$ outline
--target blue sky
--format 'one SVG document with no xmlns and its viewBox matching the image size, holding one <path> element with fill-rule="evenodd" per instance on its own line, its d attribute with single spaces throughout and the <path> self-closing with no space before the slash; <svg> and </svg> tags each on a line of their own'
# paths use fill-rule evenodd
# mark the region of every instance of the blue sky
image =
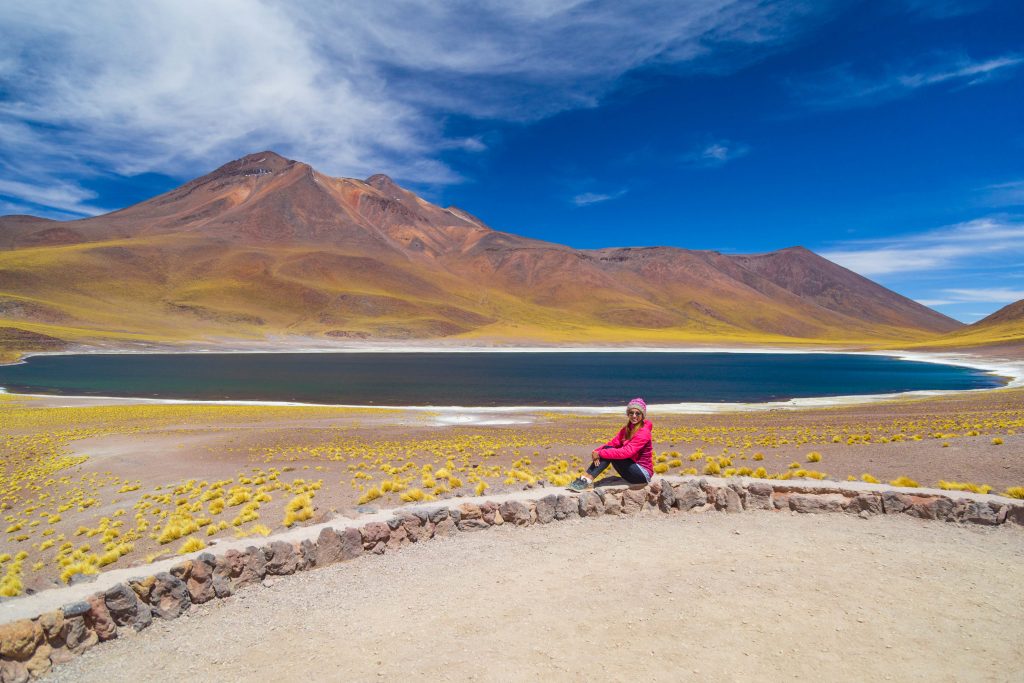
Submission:
<svg viewBox="0 0 1024 683">
<path fill-rule="evenodd" d="M 70 219 L 116 209 L 162 192 L 236 157 L 269 148 L 338 176 L 363 177 L 382 171 L 436 203 L 461 206 L 497 229 L 581 247 L 663 245 L 751 254 L 800 244 L 948 315 L 970 322 L 1024 296 L 1024 7 L 1017 2 L 893 0 L 878 2 L 704 0 L 697 2 L 583 2 L 578 1 L 325 3 L 148 1 L 0 3 L 0 211 Z"/>
</svg>

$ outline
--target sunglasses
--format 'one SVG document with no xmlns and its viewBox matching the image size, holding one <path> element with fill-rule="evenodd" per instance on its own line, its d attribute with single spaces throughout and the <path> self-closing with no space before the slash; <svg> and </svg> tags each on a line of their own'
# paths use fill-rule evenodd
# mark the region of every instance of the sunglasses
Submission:
<svg viewBox="0 0 1024 683">
<path fill-rule="evenodd" d="M 627 416 L 634 416 L 634 415 L 638 416 L 642 415 L 642 412 L 638 410 L 632 409 L 634 410 L 627 410 L 626 412 Z"/>
</svg>

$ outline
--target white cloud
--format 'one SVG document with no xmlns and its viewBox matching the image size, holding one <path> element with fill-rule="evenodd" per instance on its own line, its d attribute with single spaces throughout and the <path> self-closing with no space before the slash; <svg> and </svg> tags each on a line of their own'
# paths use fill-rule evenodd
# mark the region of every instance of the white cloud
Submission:
<svg viewBox="0 0 1024 683">
<path fill-rule="evenodd" d="M 587 192 L 576 195 L 571 199 L 572 203 L 579 207 L 590 205 L 616 199 L 626 194 L 628 189 L 622 189 L 611 193 L 597 193 Z"/>
<path fill-rule="evenodd" d="M 307 161 L 330 174 L 360 176 L 382 171 L 401 179 L 432 183 L 458 182 L 459 176 L 436 159 L 439 149 L 483 150 L 480 139 L 447 140 L 441 124 L 447 114 L 527 122 L 569 109 L 592 106 L 627 72 L 649 64 L 695 69 L 713 62 L 718 69 L 751 53 L 738 48 L 782 44 L 814 11 L 803 1 L 714 0 L 617 2 L 533 0 L 519 3 L 481 2 L 287 3 L 282 0 L 156 0 L 145 2 L 42 0 L 29 3 L 0 3 L 0 94 L 0 162 L 9 178 L 20 182 L 52 186 L 52 175 L 65 178 L 113 172 L 127 175 L 150 171 L 190 177 L 243 154 L 267 148 Z"/>
<path fill-rule="evenodd" d="M 873 276 L 926 271 L 976 265 L 979 258 L 997 256 L 1001 261 L 1010 262 L 1024 255 L 1024 220 L 1019 217 L 989 217 L 945 227 L 931 231 L 882 239 L 845 242 L 820 252 L 822 256 L 862 275 Z"/>
<path fill-rule="evenodd" d="M 1013 53 L 981 61 L 975 61 L 963 55 L 933 57 L 924 65 L 892 68 L 881 74 L 856 73 L 849 64 L 831 68 L 816 74 L 804 82 L 790 84 L 795 94 L 806 105 L 822 108 L 836 108 L 856 106 L 868 106 L 901 98 L 919 89 L 944 83 L 965 87 L 975 86 L 1005 74 L 1024 63 L 1024 57 Z"/>
<path fill-rule="evenodd" d="M 11 198 L 25 202 L 55 209 L 68 214 L 87 215 L 95 215 L 107 210 L 92 206 L 86 202 L 97 197 L 95 193 L 67 183 L 58 183 L 50 185 L 39 185 L 15 181 L 0 179 L 0 196 Z"/>
<path fill-rule="evenodd" d="M 982 189 L 982 202 L 987 205 L 992 206 L 1011 206 L 1024 205 L 1024 180 L 990 185 Z"/>
<path fill-rule="evenodd" d="M 719 140 L 702 145 L 697 149 L 683 157 L 684 164 L 689 166 L 710 167 L 721 166 L 728 162 L 746 155 L 750 150 L 748 145 L 728 140 Z"/>
<path fill-rule="evenodd" d="M 963 302 L 1009 304 L 1024 299 L 1024 289 L 1012 289 L 1001 287 L 991 288 L 957 289 L 945 289 L 944 292 L 950 295 L 954 302 Z"/>
<path fill-rule="evenodd" d="M 915 301 L 920 304 L 929 307 L 949 305 L 957 302 L 949 299 L 916 299 Z"/>
</svg>

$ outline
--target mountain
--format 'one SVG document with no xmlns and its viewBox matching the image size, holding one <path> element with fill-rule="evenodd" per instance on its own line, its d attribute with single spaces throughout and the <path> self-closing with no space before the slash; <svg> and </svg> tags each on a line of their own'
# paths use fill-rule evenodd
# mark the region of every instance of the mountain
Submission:
<svg viewBox="0 0 1024 683">
<path fill-rule="evenodd" d="M 1024 300 L 1020 300 L 1002 308 L 982 319 L 929 342 L 929 346 L 950 347 L 1010 345 L 1019 346 L 1024 338 Z"/>
<path fill-rule="evenodd" d="M 268 151 L 240 158 L 163 195 L 105 215 L 62 223 L 23 215 L 0 217 L 0 326 L 67 342 L 111 343 L 264 338 L 281 335 L 346 339 L 411 339 L 449 337 L 490 341 L 598 342 L 867 342 L 917 340 L 957 330 L 961 324 L 797 246 L 768 254 L 740 256 L 665 247 L 582 250 L 496 231 L 465 211 L 433 205 L 379 174 L 363 180 L 325 176 L 307 165 Z"/>
</svg>

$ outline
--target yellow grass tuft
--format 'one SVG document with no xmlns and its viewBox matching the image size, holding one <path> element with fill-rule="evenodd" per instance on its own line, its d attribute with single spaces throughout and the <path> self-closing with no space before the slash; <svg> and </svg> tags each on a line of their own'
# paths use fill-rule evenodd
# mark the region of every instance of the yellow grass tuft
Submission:
<svg viewBox="0 0 1024 683">
<path fill-rule="evenodd" d="M 1024 486 L 1008 487 L 1001 495 L 1011 498 L 1020 499 L 1024 499 Z"/>
<path fill-rule="evenodd" d="M 868 483 L 878 484 L 880 481 L 872 475 L 864 472 L 861 476 L 861 481 Z"/>
<path fill-rule="evenodd" d="M 206 547 L 206 543 L 200 539 L 195 537 L 190 537 L 181 545 L 177 551 L 178 555 L 194 552 L 202 549 Z"/>
<path fill-rule="evenodd" d="M 974 493 L 987 494 L 994 488 L 988 484 L 980 485 L 969 482 L 960 482 L 939 480 L 938 484 L 939 488 L 944 490 L 969 491 Z"/>
<path fill-rule="evenodd" d="M 806 459 L 808 462 L 815 463 L 820 462 L 822 455 L 818 452 L 811 452 L 807 454 Z"/>
<path fill-rule="evenodd" d="M 907 487 L 916 488 L 920 486 L 918 482 L 906 476 L 901 476 L 896 479 L 889 481 L 890 485 L 900 487 Z"/>
</svg>

